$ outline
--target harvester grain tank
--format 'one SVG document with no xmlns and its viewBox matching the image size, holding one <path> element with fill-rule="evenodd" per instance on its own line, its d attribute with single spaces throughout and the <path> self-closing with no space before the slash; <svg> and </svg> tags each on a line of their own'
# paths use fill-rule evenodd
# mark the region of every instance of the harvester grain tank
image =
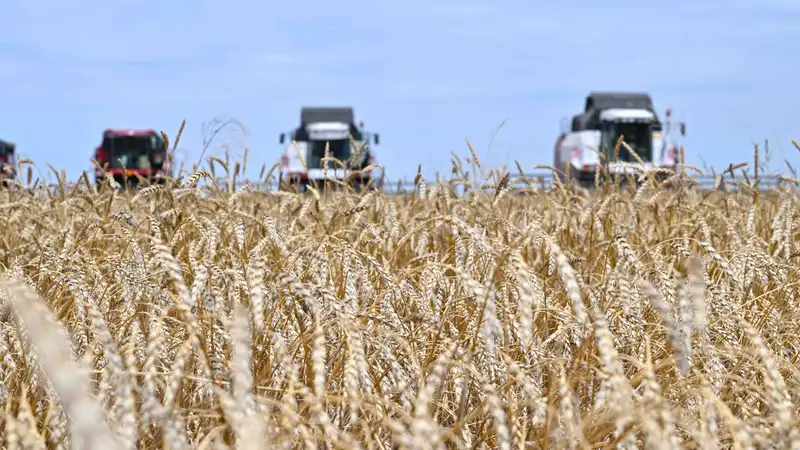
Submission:
<svg viewBox="0 0 800 450">
<path fill-rule="evenodd" d="M 285 182 L 291 187 L 296 187 L 303 191 L 312 182 L 318 187 L 324 187 L 324 179 L 348 182 L 357 190 L 364 186 L 377 183 L 374 170 L 369 169 L 370 165 L 376 164 L 375 149 L 368 144 L 380 145 L 379 134 L 367 131 L 362 121 L 356 124 L 354 110 L 350 107 L 302 107 L 299 125 L 292 131 L 280 134 L 279 141 L 284 147 L 281 159 L 281 168 Z M 329 158 L 334 158 L 343 163 L 344 168 L 335 162 L 325 160 L 326 144 L 329 152 Z"/>
<path fill-rule="evenodd" d="M 166 177 L 172 177 L 172 166 L 170 156 L 165 142 L 159 133 L 152 129 L 106 129 L 103 134 L 102 143 L 96 148 L 94 156 L 95 164 L 95 179 L 98 183 L 104 178 L 106 173 L 110 174 L 120 185 L 126 180 L 128 185 L 137 186 L 140 177 L 152 183 L 162 183 Z"/>
<path fill-rule="evenodd" d="M 583 186 L 593 186 L 596 173 L 602 165 L 607 174 L 632 173 L 631 165 L 647 168 L 659 167 L 674 170 L 679 161 L 680 139 L 671 128 L 671 110 L 667 110 L 666 119 L 663 125 L 655 111 L 650 95 L 645 93 L 592 92 L 585 99 L 584 111 L 572 118 L 570 131 L 563 130 L 556 142 L 554 150 L 554 162 L 559 178 L 563 182 L 567 180 L 567 167 L 569 167 L 569 179 Z M 614 158 L 614 149 L 620 135 L 638 158 L 624 148 L 620 149 L 616 162 Z M 680 137 L 685 136 L 685 123 L 678 123 Z"/>
</svg>

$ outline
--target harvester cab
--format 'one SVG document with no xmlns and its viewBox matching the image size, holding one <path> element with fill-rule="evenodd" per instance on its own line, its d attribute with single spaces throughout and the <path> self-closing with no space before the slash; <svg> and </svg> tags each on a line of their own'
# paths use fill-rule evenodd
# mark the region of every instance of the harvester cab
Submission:
<svg viewBox="0 0 800 450">
<path fill-rule="evenodd" d="M 645 168 L 661 167 L 674 170 L 678 163 L 680 141 L 671 128 L 671 110 L 667 110 L 665 122 L 659 120 L 649 95 L 642 93 L 593 92 L 586 97 L 584 112 L 573 117 L 570 131 L 562 131 L 554 150 L 554 161 L 560 180 L 567 181 L 567 175 L 582 185 L 592 185 L 601 165 L 605 174 L 635 173 L 631 166 L 641 166 Z M 685 123 L 678 123 L 681 136 L 685 135 Z M 620 137 L 628 147 L 616 148 Z"/>
<path fill-rule="evenodd" d="M 16 148 L 14 143 L 2 140 L 0 140 L 0 179 L 4 180 L 15 179 L 16 177 L 16 168 L 17 160 L 15 152 Z"/>
<path fill-rule="evenodd" d="M 99 184 L 107 172 L 119 183 L 123 185 L 126 179 L 128 184 L 134 186 L 138 185 L 139 177 L 147 180 L 151 183 L 162 183 L 165 177 L 172 177 L 172 166 L 165 142 L 159 133 L 152 129 L 138 130 L 126 130 L 108 129 L 104 131 L 101 145 L 96 148 L 94 158 L 97 163 L 95 167 L 95 179 Z"/>
<path fill-rule="evenodd" d="M 380 144 L 379 134 L 370 132 L 365 129 L 362 121 L 356 125 L 353 107 L 303 107 L 301 111 L 300 124 L 292 131 L 280 134 L 279 143 L 285 146 L 280 161 L 285 183 L 302 191 L 312 182 L 319 188 L 324 186 L 324 179 L 350 183 L 357 190 L 373 182 L 373 171 L 367 167 L 376 163 L 375 150 L 369 143 Z M 342 165 L 325 158 L 326 146 L 328 151 L 328 157 L 338 160 Z"/>
</svg>

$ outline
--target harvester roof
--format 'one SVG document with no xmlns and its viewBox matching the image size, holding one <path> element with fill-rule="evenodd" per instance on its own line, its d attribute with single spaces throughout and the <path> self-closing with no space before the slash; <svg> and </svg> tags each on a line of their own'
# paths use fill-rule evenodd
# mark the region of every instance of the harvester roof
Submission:
<svg viewBox="0 0 800 450">
<path fill-rule="evenodd" d="M 602 92 L 592 92 L 587 96 L 584 113 L 595 110 L 613 109 L 611 108 L 640 109 L 653 110 L 653 104 L 650 95 L 643 93 Z"/>
<path fill-rule="evenodd" d="M 320 122 L 341 122 L 349 124 L 353 124 L 355 118 L 353 108 L 349 107 L 305 107 L 301 109 L 301 126 L 311 123 Z"/>
<path fill-rule="evenodd" d="M 106 129 L 104 132 L 104 136 L 149 136 L 157 134 L 155 130 L 151 129 Z"/>
<path fill-rule="evenodd" d="M 584 111 L 580 114 L 574 116 L 572 122 L 572 131 L 576 131 L 590 129 L 599 129 L 600 123 L 600 112 L 610 110 L 645 110 L 653 114 L 653 120 L 658 121 L 650 95 L 645 93 L 601 92 L 590 92 L 586 99 Z"/>
</svg>

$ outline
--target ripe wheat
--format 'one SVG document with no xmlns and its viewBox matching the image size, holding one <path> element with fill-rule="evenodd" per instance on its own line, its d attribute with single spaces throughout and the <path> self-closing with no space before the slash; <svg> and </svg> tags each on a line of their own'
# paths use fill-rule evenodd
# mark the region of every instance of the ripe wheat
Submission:
<svg viewBox="0 0 800 450">
<path fill-rule="evenodd" d="M 584 191 L 560 184 L 550 191 L 513 195 L 507 174 L 491 189 L 456 197 L 449 185 L 418 182 L 416 193 L 402 196 L 313 193 L 305 195 L 227 189 L 208 172 L 197 172 L 179 186 L 145 188 L 135 193 L 75 185 L 69 189 L 17 188 L 0 191 L 4 233 L 0 234 L 0 260 L 3 264 L 0 335 L 0 444 L 3 448 L 170 449 L 199 448 L 364 448 L 572 448 L 800 448 L 798 429 L 799 246 L 794 231 L 799 220 L 797 194 L 789 188 L 769 194 L 741 188 L 736 192 L 701 193 L 683 184 L 667 191 L 647 182 L 641 189 Z"/>
</svg>

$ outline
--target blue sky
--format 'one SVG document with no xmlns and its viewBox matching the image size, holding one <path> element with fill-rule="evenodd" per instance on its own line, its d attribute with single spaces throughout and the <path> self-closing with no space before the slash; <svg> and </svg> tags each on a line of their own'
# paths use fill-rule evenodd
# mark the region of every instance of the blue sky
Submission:
<svg viewBox="0 0 800 450">
<path fill-rule="evenodd" d="M 105 127 L 153 127 L 173 136 L 182 119 L 188 120 L 181 151 L 187 162 L 200 156 L 203 123 L 218 118 L 236 118 L 248 128 L 248 137 L 226 140 L 235 148 L 250 147 L 248 175 L 256 176 L 262 163 L 273 164 L 280 156 L 277 134 L 296 125 L 302 105 L 352 105 L 369 130 L 381 132 L 380 160 L 390 178 L 413 177 L 419 163 L 428 177 L 438 170 L 449 174 L 450 151 L 467 156 L 466 138 L 470 139 L 486 166 L 549 164 L 561 119 L 581 110 L 585 94 L 592 90 L 649 91 L 660 113 L 669 106 L 688 123 L 687 162 L 701 165 L 701 158 L 715 167 L 752 159 L 753 143 L 769 139 L 777 170 L 784 170 L 783 158 L 800 168 L 800 155 L 789 140 L 800 137 L 800 65 L 800 2 L 785 0 L 719 0 L 659 2 L 561 0 L 557 2 L 452 0 L 387 2 L 298 0 L 290 2 L 183 0 L 162 1 L 134 0 L 62 2 L 7 0 L 0 4 L 3 31 L 0 35 L 0 138 L 16 142 L 20 155 L 64 169 L 73 180 L 85 169 Z M 208 151 L 220 155 L 220 145 Z"/>
</svg>

